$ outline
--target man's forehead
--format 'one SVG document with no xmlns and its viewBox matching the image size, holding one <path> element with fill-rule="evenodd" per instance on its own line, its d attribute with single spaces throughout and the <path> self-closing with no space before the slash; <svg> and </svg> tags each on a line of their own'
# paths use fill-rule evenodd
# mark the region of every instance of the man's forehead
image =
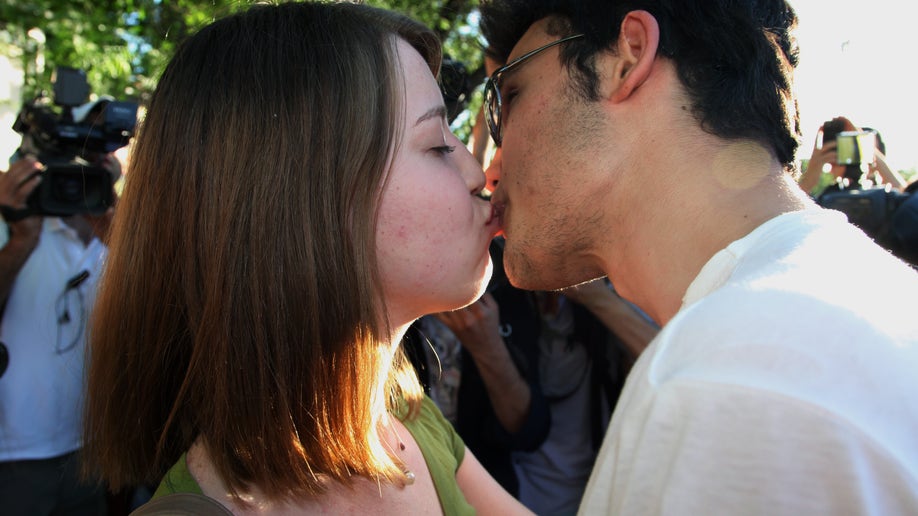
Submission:
<svg viewBox="0 0 918 516">
<path fill-rule="evenodd" d="M 548 30 L 551 20 L 550 16 L 539 20 L 533 23 L 516 44 L 507 58 L 508 63 L 520 56 L 549 42 L 554 37 L 549 34 Z"/>
</svg>

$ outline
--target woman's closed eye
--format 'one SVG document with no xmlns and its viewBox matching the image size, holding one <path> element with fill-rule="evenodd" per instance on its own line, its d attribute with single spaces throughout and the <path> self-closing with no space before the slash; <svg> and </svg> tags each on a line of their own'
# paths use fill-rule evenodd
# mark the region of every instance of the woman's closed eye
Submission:
<svg viewBox="0 0 918 516">
<path fill-rule="evenodd" d="M 442 146 L 438 146 L 431 148 L 431 151 L 441 155 L 446 155 L 454 152 L 456 146 L 443 145 Z"/>
</svg>

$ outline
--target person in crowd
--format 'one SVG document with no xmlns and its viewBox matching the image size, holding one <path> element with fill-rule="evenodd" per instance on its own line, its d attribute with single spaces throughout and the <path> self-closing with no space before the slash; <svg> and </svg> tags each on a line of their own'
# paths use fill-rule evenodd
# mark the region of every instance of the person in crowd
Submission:
<svg viewBox="0 0 918 516">
<path fill-rule="evenodd" d="M 510 331 L 504 324 L 505 312 L 500 312 L 499 303 L 506 302 L 507 296 L 498 291 L 485 293 L 479 300 L 462 310 L 423 316 L 410 328 L 405 340 L 405 347 L 417 371 L 422 385 L 484 467 L 512 496 L 519 496 L 519 486 L 511 459 L 512 450 L 534 450 L 544 441 L 551 423 L 548 402 L 542 394 L 538 381 L 537 356 L 531 349 L 514 343 L 538 328 L 537 321 L 529 320 Z M 515 291 L 525 302 L 526 291 Z"/>
<path fill-rule="evenodd" d="M 548 437 L 536 451 L 516 451 L 513 458 L 515 470 L 520 480 L 520 501 L 539 515 L 575 515 L 585 489 L 606 428 L 634 360 L 652 339 L 656 332 L 655 325 L 618 296 L 607 281 L 600 279 L 558 291 L 540 291 L 533 293 L 540 322 L 538 342 L 541 390 L 549 402 L 552 424 Z"/>
<path fill-rule="evenodd" d="M 399 344 L 408 326 L 421 315 L 465 306 L 481 296 L 492 268 L 487 246 L 498 230 L 491 205 L 478 196 L 486 181 L 479 165 L 448 128 L 444 102 L 435 78 L 441 60 L 439 41 L 432 31 L 401 15 L 355 3 L 291 3 L 256 5 L 211 23 L 182 43 L 162 75 L 138 135 L 93 319 L 85 431 L 88 465 L 114 487 L 163 481 L 147 506 L 188 496 L 236 513 L 511 514 L 529 512 L 491 478 L 424 393 Z"/>
<path fill-rule="evenodd" d="M 586 483 L 609 417 L 633 360 L 652 338 L 656 328 L 600 280 L 560 292 L 529 292 L 512 287 L 501 272 L 503 239 L 496 238 L 490 248 L 496 271 L 487 292 L 481 299 L 463 309 L 424 316 L 409 330 L 406 346 L 426 389 L 482 464 L 505 489 L 538 514 L 562 514 L 575 512 Z"/>
<path fill-rule="evenodd" d="M 415 322 L 406 335 L 405 348 L 425 389 L 488 472 L 513 496 L 518 497 L 519 485 L 511 458 L 512 450 L 536 450 L 548 435 L 551 419 L 548 402 L 543 395 L 539 381 L 538 350 L 535 342 L 539 327 L 538 316 L 530 307 L 529 293 L 509 286 L 500 266 L 501 242 L 499 238 L 492 241 L 490 248 L 495 270 L 486 293 L 474 303 L 462 309 L 427 315 Z"/>
<path fill-rule="evenodd" d="M 918 201 L 905 192 L 906 183 L 902 176 L 887 165 L 885 153 L 886 148 L 880 133 L 868 127 L 858 128 L 845 117 L 837 117 L 821 125 L 812 155 L 798 181 L 801 187 L 821 206 L 843 212 L 851 223 L 863 230 L 874 241 L 914 267 L 918 265 L 918 218 L 914 215 Z"/>
<path fill-rule="evenodd" d="M 102 214 L 78 213 L 53 217 L 28 207 L 28 201 L 40 184 L 45 164 L 35 158 L 41 152 L 29 134 L 25 134 L 7 172 L 0 173 L 0 204 L 3 208 L 5 226 L 0 232 L 0 343 L 8 353 L 9 364 L 0 377 L 0 508 L 9 516 L 63 514 L 99 516 L 107 511 L 106 489 L 100 482 L 80 478 L 81 418 L 84 396 L 85 330 L 107 249 L 105 242 L 114 207 Z M 113 186 L 121 174 L 121 165 L 113 154 L 89 153 L 84 157 L 111 172 Z M 84 123 L 100 118 L 107 101 L 79 105 L 75 122 Z"/>
<path fill-rule="evenodd" d="M 825 124 L 819 128 L 811 156 L 804 171 L 797 182 L 804 191 L 816 198 L 828 186 L 833 185 L 849 176 L 857 176 L 854 181 L 849 181 L 849 188 L 860 188 L 860 178 L 868 179 L 872 185 L 888 185 L 892 188 L 901 191 L 906 185 L 906 181 L 900 173 L 890 168 L 886 160 L 886 147 L 881 134 L 869 127 L 862 128 L 856 127 L 847 117 L 836 117 L 827 123 L 845 131 L 860 131 L 871 132 L 875 135 L 876 148 L 872 153 L 873 159 L 864 164 L 859 163 L 852 165 L 839 164 L 837 157 L 837 141 L 834 135 L 827 134 Z M 831 179 L 826 186 L 822 177 L 827 175 Z M 852 174 L 847 172 L 852 167 L 856 168 Z"/>
<path fill-rule="evenodd" d="M 523 289 L 554 290 L 606 275 L 618 291 L 663 326 L 630 372 L 579 509 L 584 514 L 905 514 L 918 512 L 918 412 L 911 395 L 918 390 L 918 322 L 913 313 L 918 274 L 869 239 L 839 212 L 820 208 L 795 184 L 795 156 L 801 138 L 792 76 L 800 55 L 793 32 L 797 15 L 787 1 L 738 2 L 731 0 L 545 1 L 485 0 L 480 8 L 483 35 L 505 63 L 486 83 L 485 101 L 492 138 L 501 146 L 501 161 L 488 167 L 489 180 L 497 184 L 491 197 L 506 239 L 504 262 L 510 282 Z"/>
</svg>

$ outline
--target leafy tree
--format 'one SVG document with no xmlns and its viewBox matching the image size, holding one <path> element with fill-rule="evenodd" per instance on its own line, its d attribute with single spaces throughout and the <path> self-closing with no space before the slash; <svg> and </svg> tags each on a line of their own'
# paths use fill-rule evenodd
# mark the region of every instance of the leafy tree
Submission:
<svg viewBox="0 0 918 516">
<path fill-rule="evenodd" d="M 366 4 L 390 9 L 404 13 L 432 28 L 439 36 L 443 43 L 444 55 L 460 65 L 464 71 L 468 90 L 463 92 L 457 92 L 453 87 L 453 93 L 457 94 L 461 93 L 460 107 L 464 108 L 453 124 L 453 130 L 461 140 L 468 141 L 475 119 L 473 114 L 480 108 L 482 97 L 479 86 L 485 78 L 482 49 L 483 45 L 477 25 L 477 12 L 478 0 L 367 0 Z"/>
<path fill-rule="evenodd" d="M 25 73 L 23 94 L 27 99 L 42 91 L 50 91 L 53 70 L 58 66 L 68 66 L 85 70 L 94 92 L 144 101 L 153 89 L 158 75 L 179 41 L 196 28 L 208 22 L 217 14 L 231 11 L 237 3 L 224 0 L 13 0 L 0 6 L 0 31 L 7 33 L 6 44 L 0 47 L 0 52 L 19 60 Z"/>
<path fill-rule="evenodd" d="M 16 102 L 32 98 L 42 91 L 51 92 L 52 73 L 57 66 L 67 66 L 85 70 L 92 92 L 142 102 L 148 99 L 164 66 L 181 40 L 198 28 L 218 17 L 245 7 L 253 0 L 8 0 L 0 4 L 0 53 L 18 61 L 25 73 L 22 99 L 10 99 Z M 470 84 L 479 85 L 484 76 L 476 21 L 477 0 L 366 0 L 366 4 L 393 9 L 408 14 L 433 28 L 441 36 L 446 54 L 465 65 L 470 77 Z M 457 132 L 465 139 L 469 134 L 468 116 L 458 119 Z M 480 98 L 472 106 L 480 105 Z"/>
</svg>

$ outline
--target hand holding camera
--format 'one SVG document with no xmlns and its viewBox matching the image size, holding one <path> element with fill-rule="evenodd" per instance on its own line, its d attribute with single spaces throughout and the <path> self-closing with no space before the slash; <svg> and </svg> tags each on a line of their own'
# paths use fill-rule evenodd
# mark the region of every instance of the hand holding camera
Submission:
<svg viewBox="0 0 918 516">
<path fill-rule="evenodd" d="M 885 147 L 878 133 L 873 129 L 857 127 L 845 117 L 836 117 L 835 119 L 825 122 L 817 139 L 817 148 L 814 148 L 813 158 L 821 161 L 815 165 L 827 173 L 825 163 L 832 164 L 831 171 L 836 178 L 847 178 L 848 188 L 856 188 L 860 186 L 889 185 L 894 189 L 901 190 L 905 187 L 906 181 L 902 176 L 887 165 L 885 157 Z M 810 165 L 815 162 L 811 158 Z"/>
<path fill-rule="evenodd" d="M 875 162 L 876 140 L 876 133 L 870 131 L 854 130 L 839 131 L 835 136 L 835 164 L 844 168 L 842 173 L 835 176 L 845 181 L 844 186 L 854 188 L 863 184 Z"/>
<path fill-rule="evenodd" d="M 112 185 L 120 172 L 120 167 L 113 172 L 105 162 L 106 156 L 127 144 L 134 132 L 138 106 L 133 102 L 117 101 L 109 97 L 92 103 L 84 104 L 90 90 L 83 71 L 58 66 L 55 75 L 53 104 L 62 108 L 57 110 L 46 97 L 41 96 L 31 103 L 24 104 L 12 128 L 24 136 L 19 152 L 23 155 L 33 155 L 45 165 L 40 182 L 23 205 L 17 203 L 18 209 L 4 209 L 4 216 L 8 221 L 17 220 L 34 215 L 49 215 L 65 217 L 77 214 L 103 215 L 112 205 L 114 201 Z"/>
<path fill-rule="evenodd" d="M 874 160 L 874 153 L 876 146 L 875 132 L 859 130 L 849 119 L 842 117 L 837 117 L 824 123 L 817 137 L 816 147 L 813 154 L 815 159 L 811 159 L 809 166 L 817 165 L 822 172 L 830 172 L 839 180 L 845 181 L 845 187 L 857 187 L 858 183 Z"/>
<path fill-rule="evenodd" d="M 28 255 L 38 243 L 42 221 L 41 217 L 29 217 L 21 220 L 7 217 L 7 214 L 25 208 L 29 197 L 37 188 L 42 179 L 40 173 L 42 165 L 31 158 L 25 158 L 12 164 L 8 172 L 0 173 L 0 209 L 9 228 L 10 234 L 8 245 L 18 245 Z"/>
<path fill-rule="evenodd" d="M 823 171 L 829 172 L 829 166 L 837 183 L 826 188 L 816 199 L 819 205 L 843 212 L 851 223 L 859 227 L 879 244 L 914 265 L 918 265 L 913 251 L 916 247 L 913 228 L 914 224 L 910 209 L 900 207 L 913 205 L 909 194 L 901 192 L 906 182 L 886 164 L 882 140 L 877 132 L 866 128 L 860 129 L 844 117 L 838 117 L 823 124 L 806 173 L 799 183 L 808 192 L 816 185 Z"/>
<path fill-rule="evenodd" d="M 16 209 L 24 208 L 29 197 L 41 180 L 40 172 L 42 165 L 32 158 L 24 158 L 13 163 L 8 171 L 0 175 L 0 206 Z"/>
</svg>

